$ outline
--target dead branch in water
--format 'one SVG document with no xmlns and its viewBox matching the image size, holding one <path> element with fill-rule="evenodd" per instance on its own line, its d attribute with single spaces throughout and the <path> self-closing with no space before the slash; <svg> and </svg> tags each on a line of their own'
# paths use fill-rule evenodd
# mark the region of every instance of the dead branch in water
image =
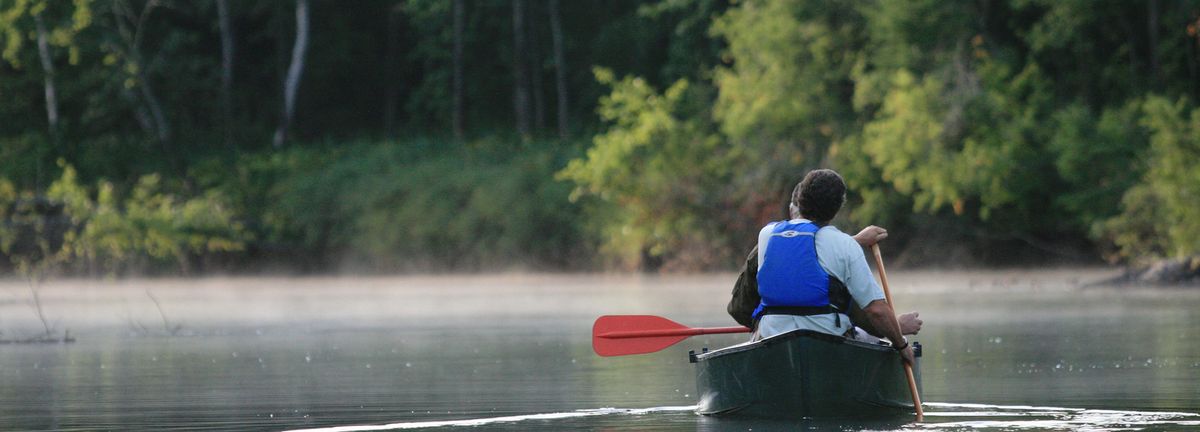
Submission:
<svg viewBox="0 0 1200 432">
<path fill-rule="evenodd" d="M 174 336 L 182 329 L 182 324 L 176 323 L 171 323 L 164 311 L 159 300 L 154 296 L 150 290 L 146 290 L 147 295 L 155 305 L 161 317 L 164 331 L 169 335 Z"/>
<path fill-rule="evenodd" d="M 35 281 L 35 277 L 27 277 L 32 299 L 31 305 L 40 321 L 43 325 L 44 331 L 44 335 L 48 336 L 53 333 L 52 327 L 49 323 L 44 313 L 39 293 L 40 281 Z"/>
<path fill-rule="evenodd" d="M 76 341 L 76 339 L 70 335 L 69 330 L 66 330 L 61 338 L 47 334 L 27 338 L 13 339 L 0 339 L 0 345 L 9 344 L 32 344 L 39 343 L 43 344 L 58 343 L 72 343 Z"/>
</svg>

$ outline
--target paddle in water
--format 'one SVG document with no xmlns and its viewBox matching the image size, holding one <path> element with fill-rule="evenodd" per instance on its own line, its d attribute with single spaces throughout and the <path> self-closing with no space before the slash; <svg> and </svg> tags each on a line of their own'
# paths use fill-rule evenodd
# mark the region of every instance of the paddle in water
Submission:
<svg viewBox="0 0 1200 432">
<path fill-rule="evenodd" d="M 917 389 L 911 364 L 904 363 L 905 372 L 914 406 L 916 411 L 916 421 L 920 422 L 923 421 L 923 410 L 919 394 Z M 871 246 L 875 262 L 879 275 L 886 300 L 889 306 L 894 308 L 894 304 L 891 297 L 886 274 L 878 244 L 874 244 Z M 899 321 L 896 326 L 899 328 Z"/>
<path fill-rule="evenodd" d="M 600 356 L 615 356 L 650 353 L 664 349 L 692 336 L 705 334 L 748 333 L 751 329 L 743 327 L 691 328 L 662 317 L 647 315 L 606 315 L 598 318 L 593 325 L 593 349 Z"/>
</svg>

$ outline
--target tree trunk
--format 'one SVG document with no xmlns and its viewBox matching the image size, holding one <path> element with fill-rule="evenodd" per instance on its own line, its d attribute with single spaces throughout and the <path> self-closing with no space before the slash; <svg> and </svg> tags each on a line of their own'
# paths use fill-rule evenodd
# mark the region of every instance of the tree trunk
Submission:
<svg viewBox="0 0 1200 432">
<path fill-rule="evenodd" d="M 549 0 L 549 12 L 553 43 L 557 97 L 557 118 L 559 137 L 565 140 L 568 136 L 568 96 L 567 92 L 565 52 L 559 7 L 559 0 Z"/>
<path fill-rule="evenodd" d="M 461 141 L 464 137 L 464 82 L 463 78 L 464 68 L 463 62 L 465 15 L 465 0 L 454 0 L 453 7 L 453 37 L 454 41 L 453 54 L 453 66 L 452 89 L 453 105 L 452 110 L 452 126 L 455 139 Z"/>
<path fill-rule="evenodd" d="M 1159 57 L 1157 52 L 1159 39 L 1158 37 L 1159 25 L 1159 7 L 1158 0 L 1150 0 L 1148 3 L 1148 49 L 1152 81 L 1153 85 L 1152 88 L 1158 88 L 1160 81 L 1160 64 Z"/>
<path fill-rule="evenodd" d="M 36 27 L 38 52 L 44 73 L 44 89 L 49 130 L 52 140 L 57 147 L 58 144 L 59 131 L 58 129 L 59 117 L 55 81 L 55 71 L 48 43 L 48 33 L 41 15 L 35 13 L 34 18 Z"/>
<path fill-rule="evenodd" d="M 545 105 L 542 80 L 542 62 L 541 45 L 537 37 L 536 26 L 530 25 L 525 27 L 528 31 L 529 45 L 528 56 L 530 64 L 530 72 L 531 92 L 533 103 L 534 118 L 533 123 L 536 130 L 540 131 L 545 129 Z M 536 16 L 531 8 L 526 11 L 528 16 Z M 529 20 L 531 23 L 535 20 Z"/>
<path fill-rule="evenodd" d="M 1200 68 L 1200 44 L 1200 28 L 1188 34 L 1191 36 L 1189 42 L 1186 46 L 1185 53 L 1187 61 L 1189 77 L 1189 82 L 1191 86 L 1193 98 L 1200 98 Z M 1179 11 L 1178 7 L 1174 10 Z"/>
<path fill-rule="evenodd" d="M 296 0 L 296 38 L 293 48 L 291 61 L 284 84 L 284 96 L 283 117 L 279 126 L 275 133 L 273 142 L 274 148 L 281 149 L 287 136 L 294 112 L 296 96 L 302 75 L 309 34 L 308 0 Z"/>
<path fill-rule="evenodd" d="M 140 68 L 136 74 L 139 82 L 139 88 L 156 126 L 157 137 L 164 152 L 171 156 L 172 150 L 170 145 L 171 135 L 171 131 L 163 108 L 148 80 L 148 77 Z"/>
<path fill-rule="evenodd" d="M 530 134 L 529 92 L 527 87 L 528 75 L 526 70 L 525 11 L 525 0 L 513 0 L 513 31 L 514 39 L 513 60 L 514 106 L 517 130 L 523 139 L 529 138 Z"/>
<path fill-rule="evenodd" d="M 140 42 L 143 37 L 146 23 L 151 13 L 158 5 L 158 1 L 152 0 L 143 5 L 140 12 L 135 12 L 127 1 L 116 1 L 111 3 L 121 36 L 126 45 L 126 55 L 136 67 L 132 75 L 135 80 L 139 98 L 143 108 L 136 110 L 140 121 L 149 120 L 153 128 L 153 133 L 161 149 L 174 168 L 182 174 L 182 168 L 171 144 L 172 135 L 169 121 L 161 103 L 153 89 L 146 71 L 146 64 L 140 50 Z"/>
<path fill-rule="evenodd" d="M 134 117 L 141 129 L 148 135 L 156 135 L 155 126 L 153 121 L 138 97 L 133 91 L 122 86 L 121 95 L 133 108 Z"/>
<path fill-rule="evenodd" d="M 234 34 L 229 9 L 228 0 L 217 0 L 218 17 L 222 51 L 221 92 L 221 100 L 223 135 L 226 146 L 232 150 L 236 151 L 236 145 L 233 140 L 234 120 L 232 97 L 233 69 L 234 65 Z"/>
<path fill-rule="evenodd" d="M 389 9 L 387 16 L 387 29 L 385 61 L 384 128 L 387 137 L 392 138 L 396 137 L 396 119 L 398 103 L 399 86 L 397 80 L 399 67 L 398 52 L 398 35 L 403 4 L 402 2 Z"/>
<path fill-rule="evenodd" d="M 1131 24 L 1129 15 L 1125 15 L 1118 21 L 1122 29 L 1125 33 L 1128 46 L 1128 56 L 1127 65 L 1130 79 L 1136 80 L 1141 77 L 1138 74 L 1138 59 L 1136 55 L 1137 43 L 1137 39 L 1135 35 L 1135 26 Z M 1139 85 L 1142 81 L 1138 80 Z"/>
</svg>

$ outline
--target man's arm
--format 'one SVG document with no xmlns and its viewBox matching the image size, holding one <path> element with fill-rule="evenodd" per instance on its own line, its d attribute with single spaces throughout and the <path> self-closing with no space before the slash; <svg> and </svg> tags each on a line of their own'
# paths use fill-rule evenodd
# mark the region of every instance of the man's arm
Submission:
<svg viewBox="0 0 1200 432">
<path fill-rule="evenodd" d="M 884 300 L 874 300 L 863 309 L 863 311 L 870 325 L 877 330 L 885 337 L 891 341 L 894 347 L 904 347 L 900 352 L 902 357 L 905 362 L 911 365 L 914 361 L 914 356 L 912 348 L 902 336 L 901 331 L 897 323 L 897 319 L 890 305 Z"/>
<path fill-rule="evenodd" d="M 886 229 L 872 225 L 865 228 L 857 234 L 853 236 L 854 240 L 862 247 L 869 247 L 887 238 L 888 234 Z"/>
<path fill-rule="evenodd" d="M 874 327 L 869 320 L 864 311 L 860 308 L 855 303 L 851 302 L 850 309 L 848 314 L 854 324 L 871 335 L 883 338 L 882 332 Z M 917 311 L 897 315 L 902 335 L 917 335 L 923 326 L 923 321 L 920 317 Z"/>
<path fill-rule="evenodd" d="M 888 234 L 887 230 L 881 227 L 872 225 L 865 228 L 852 238 L 861 246 L 865 248 L 869 247 L 887 238 Z M 922 326 L 923 322 L 919 317 L 919 312 L 911 312 L 899 316 L 900 329 L 903 334 L 910 335 L 914 335 L 918 333 Z M 852 320 L 869 333 L 878 337 L 883 337 L 882 331 L 874 326 L 872 322 L 866 317 L 864 312 L 855 305 L 852 305 L 849 312 Z"/>
</svg>

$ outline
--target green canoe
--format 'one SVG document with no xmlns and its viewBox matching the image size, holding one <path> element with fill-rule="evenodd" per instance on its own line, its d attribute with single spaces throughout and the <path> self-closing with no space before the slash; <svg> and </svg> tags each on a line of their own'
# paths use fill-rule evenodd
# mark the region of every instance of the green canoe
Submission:
<svg viewBox="0 0 1200 432">
<path fill-rule="evenodd" d="M 914 412 L 905 374 L 899 354 L 887 346 L 870 344 L 808 330 L 797 330 L 759 341 L 725 348 L 700 354 L 690 354 L 690 360 L 696 364 L 698 393 L 700 398 L 696 413 L 707 415 L 730 415 L 776 418 L 876 418 L 906 416 Z M 919 357 L 913 370 L 920 387 Z"/>
</svg>

